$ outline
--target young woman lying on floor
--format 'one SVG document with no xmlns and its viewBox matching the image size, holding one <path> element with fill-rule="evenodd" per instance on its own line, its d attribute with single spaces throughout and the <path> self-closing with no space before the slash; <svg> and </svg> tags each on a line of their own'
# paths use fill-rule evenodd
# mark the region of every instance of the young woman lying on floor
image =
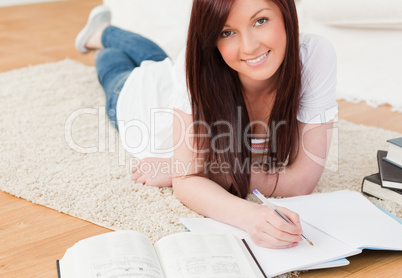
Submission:
<svg viewBox="0 0 402 278">
<path fill-rule="evenodd" d="M 79 52 L 100 49 L 96 59 L 98 76 L 106 95 L 108 117 L 119 131 L 124 147 L 135 156 L 141 159 L 133 171 L 133 178 L 138 182 L 153 186 L 173 186 L 176 197 L 189 208 L 201 214 L 246 230 L 258 245 L 273 248 L 288 248 L 298 244 L 302 230 L 298 214 L 284 208 L 279 209 L 296 224 L 290 225 L 268 208 L 244 199 L 255 188 L 267 196 L 292 196 L 312 193 L 322 174 L 330 146 L 332 122 L 337 112 L 335 97 L 336 77 L 336 57 L 332 45 L 325 39 L 315 35 L 299 34 L 298 21 L 294 0 L 194 0 L 188 33 L 187 47 L 174 64 L 155 43 L 139 35 L 110 26 L 110 11 L 104 6 L 97 7 L 91 13 L 87 24 L 77 37 L 76 45 Z M 169 171 L 161 171 L 161 164 L 168 165 Z"/>
</svg>

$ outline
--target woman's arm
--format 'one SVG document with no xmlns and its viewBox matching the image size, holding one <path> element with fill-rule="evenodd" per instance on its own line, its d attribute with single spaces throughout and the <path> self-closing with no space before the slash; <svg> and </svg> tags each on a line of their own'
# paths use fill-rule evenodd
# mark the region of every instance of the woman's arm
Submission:
<svg viewBox="0 0 402 278">
<path fill-rule="evenodd" d="M 272 196 L 280 196 L 285 197 L 310 194 L 316 186 L 323 172 L 328 155 L 332 137 L 333 125 L 333 121 L 321 124 L 307 124 L 299 122 L 299 129 L 298 152 L 296 158 L 292 164 L 279 170 L 278 183 Z M 258 169 L 254 167 L 251 174 L 251 190 L 256 188 L 265 195 L 271 195 L 275 187 L 276 175 L 267 175 Z"/>
<path fill-rule="evenodd" d="M 265 206 L 259 205 L 240 198 L 231 194 L 221 186 L 213 181 L 203 177 L 194 176 L 181 178 L 181 176 L 191 174 L 195 172 L 195 154 L 192 150 L 194 144 L 193 139 L 193 130 L 187 127 L 191 126 L 192 122 L 192 116 L 175 109 L 175 115 L 173 123 L 175 152 L 174 153 L 176 177 L 172 180 L 176 197 L 186 206 L 200 214 L 240 228 L 247 231 L 255 242 L 261 246 L 275 248 L 285 248 L 295 246 L 301 240 L 300 235 L 302 231 L 298 215 L 281 207 L 281 211 L 289 217 L 296 225 L 292 225 L 286 222 L 274 212 Z"/>
</svg>

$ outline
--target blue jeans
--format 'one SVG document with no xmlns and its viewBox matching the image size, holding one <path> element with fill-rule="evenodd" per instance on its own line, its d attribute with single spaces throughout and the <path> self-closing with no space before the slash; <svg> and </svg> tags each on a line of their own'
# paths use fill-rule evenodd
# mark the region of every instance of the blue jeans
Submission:
<svg viewBox="0 0 402 278">
<path fill-rule="evenodd" d="M 137 34 L 117 28 L 118 27 L 110 26 L 103 31 L 101 40 L 104 48 L 98 55 L 96 59 L 96 68 L 99 81 L 102 86 L 106 96 L 106 112 L 112 125 L 118 130 L 116 114 L 116 106 L 119 95 L 126 80 L 135 67 L 138 67 L 144 60 L 163 61 L 168 55 L 155 43 Z"/>
</svg>

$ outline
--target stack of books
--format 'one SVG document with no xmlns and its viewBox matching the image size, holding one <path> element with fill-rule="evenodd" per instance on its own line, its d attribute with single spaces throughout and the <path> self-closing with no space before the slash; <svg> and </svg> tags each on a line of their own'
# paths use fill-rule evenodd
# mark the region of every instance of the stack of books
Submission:
<svg viewBox="0 0 402 278">
<path fill-rule="evenodd" d="M 389 145 L 388 151 L 378 150 L 377 154 L 377 158 L 379 173 L 377 173 L 364 177 L 362 184 L 362 192 L 368 195 L 384 200 L 390 200 L 395 202 L 402 206 L 402 137 L 388 140 Z"/>
</svg>

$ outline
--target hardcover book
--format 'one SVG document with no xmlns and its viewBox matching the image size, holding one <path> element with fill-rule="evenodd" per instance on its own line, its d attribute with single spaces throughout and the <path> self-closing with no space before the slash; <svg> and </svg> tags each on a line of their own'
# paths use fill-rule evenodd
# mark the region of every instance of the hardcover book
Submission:
<svg viewBox="0 0 402 278">
<path fill-rule="evenodd" d="M 396 138 L 388 140 L 387 141 L 389 144 L 388 152 L 386 157 L 384 157 L 384 160 L 397 166 L 401 168 L 402 168 L 402 137 L 398 137 L 400 138 Z"/>
<path fill-rule="evenodd" d="M 400 168 L 382 159 L 387 156 L 387 151 L 378 150 L 377 154 L 377 158 L 381 181 L 383 187 L 397 189 L 402 189 L 402 168 Z"/>
<path fill-rule="evenodd" d="M 361 187 L 362 192 L 370 196 L 375 197 L 379 199 L 392 201 L 402 206 L 402 190 L 395 189 L 383 187 L 381 185 L 381 180 L 380 175 L 381 174 L 377 173 L 364 177 L 362 183 L 362 189 Z"/>
</svg>

